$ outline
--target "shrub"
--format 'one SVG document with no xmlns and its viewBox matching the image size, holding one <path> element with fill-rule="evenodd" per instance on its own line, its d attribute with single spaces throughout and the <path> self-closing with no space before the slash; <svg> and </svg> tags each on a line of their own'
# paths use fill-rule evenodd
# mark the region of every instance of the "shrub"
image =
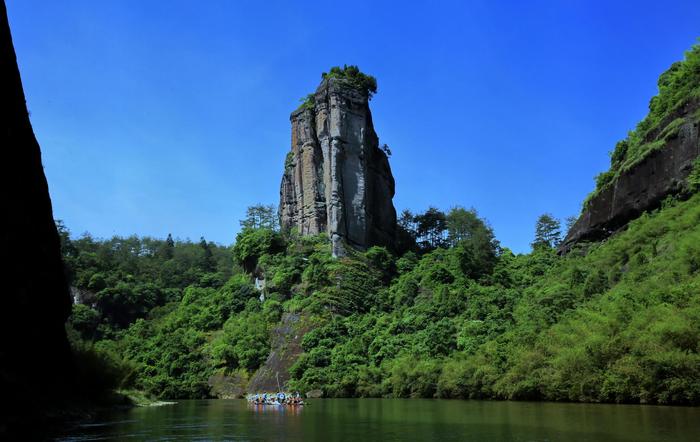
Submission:
<svg viewBox="0 0 700 442">
<path fill-rule="evenodd" d="M 333 78 L 341 79 L 345 81 L 351 86 L 368 96 L 371 100 L 373 94 L 377 93 L 377 84 L 376 80 L 373 76 L 362 73 L 356 65 L 345 65 L 341 68 L 337 66 L 332 67 L 328 73 L 322 73 L 322 79 Z"/>
</svg>

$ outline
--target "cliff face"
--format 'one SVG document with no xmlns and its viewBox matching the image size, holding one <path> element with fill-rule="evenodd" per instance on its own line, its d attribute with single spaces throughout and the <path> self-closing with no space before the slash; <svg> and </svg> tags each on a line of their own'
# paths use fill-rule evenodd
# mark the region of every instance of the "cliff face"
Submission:
<svg viewBox="0 0 700 442">
<path fill-rule="evenodd" d="M 247 386 L 247 393 L 254 393 L 264 391 L 276 391 L 280 388 L 285 389 L 290 378 L 289 370 L 303 352 L 301 344 L 304 335 L 312 328 L 306 317 L 294 313 L 284 313 L 279 324 L 272 330 L 271 351 L 267 359 L 250 380 Z"/>
<path fill-rule="evenodd" d="M 667 196 L 682 193 L 685 188 L 685 181 L 693 167 L 693 163 L 700 153 L 699 120 L 700 102 L 696 101 L 687 104 L 671 116 L 655 135 L 662 133 L 673 122 L 684 120 L 676 132 L 666 137 L 662 146 L 645 157 L 638 163 L 624 172 L 609 186 L 603 189 L 591 199 L 579 218 L 569 232 L 560 248 L 560 252 L 567 252 L 576 242 L 603 239 L 622 227 L 645 211 L 656 209 Z"/>
<path fill-rule="evenodd" d="M 54 222 L 48 188 L 41 161 L 41 152 L 30 123 L 12 41 L 4 1 L 0 6 L 0 87 L 3 97 L 0 103 L 0 143 L 3 147 L 2 178 L 2 197 L 4 212 L 0 233 L 3 259 L 3 293 L 0 313 L 0 389 L 3 393 L 3 407 L 8 406 L 10 410 L 1 410 L 1 421 L 39 406 L 64 384 L 65 377 L 70 371 L 70 353 L 64 325 L 70 312 L 71 304 L 62 264 L 59 238 Z M 33 406 L 24 402 L 37 402 Z M 0 423 L 0 435 L 4 426 Z"/>
<path fill-rule="evenodd" d="M 312 104 L 303 106 L 291 114 L 292 134 L 292 148 L 287 157 L 281 185 L 280 206 L 280 221 L 284 229 L 296 228 L 303 235 L 312 235 L 327 232 L 332 242 L 334 256 L 342 256 L 345 252 L 345 244 L 361 250 L 373 245 L 393 246 L 396 233 L 396 212 L 393 206 L 394 182 L 387 156 L 378 146 L 378 138 L 374 130 L 367 95 L 336 78 L 325 78 L 316 91 Z"/>
</svg>

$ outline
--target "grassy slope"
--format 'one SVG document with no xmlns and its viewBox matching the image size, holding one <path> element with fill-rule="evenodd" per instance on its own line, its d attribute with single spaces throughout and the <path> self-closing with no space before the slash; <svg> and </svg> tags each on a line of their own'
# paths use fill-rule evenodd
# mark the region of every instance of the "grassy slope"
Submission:
<svg viewBox="0 0 700 442">
<path fill-rule="evenodd" d="M 697 403 L 700 398 L 700 261 L 700 196 L 691 199 L 634 221 L 625 232 L 596 247 L 585 256 L 570 256 L 562 260 L 543 278 L 535 283 L 516 310 L 516 326 L 506 344 L 513 352 L 506 375 L 494 384 L 500 396 L 523 397 L 533 396 L 557 400 L 615 401 Z M 571 302 L 573 308 L 556 315 L 553 303 Z"/>
</svg>

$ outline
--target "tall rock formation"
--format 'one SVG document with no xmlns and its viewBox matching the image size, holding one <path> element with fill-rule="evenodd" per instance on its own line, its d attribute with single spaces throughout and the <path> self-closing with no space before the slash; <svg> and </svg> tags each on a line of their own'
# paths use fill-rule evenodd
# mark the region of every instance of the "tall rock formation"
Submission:
<svg viewBox="0 0 700 442">
<path fill-rule="evenodd" d="M 2 255 L 3 285 L 0 312 L 0 390 L 3 394 L 0 409 L 0 440 L 5 432 L 10 432 L 23 422 L 23 417 L 46 406 L 57 399 L 60 390 L 69 388 L 66 381 L 71 371 L 71 357 L 64 324 L 70 312 L 71 304 L 61 258 L 59 237 L 54 222 L 48 188 L 42 165 L 40 149 L 31 127 L 11 36 L 4 1 L 0 5 L 0 88 L 3 97 L 0 103 L 0 143 L 3 147 L 1 182 L 3 213 L 0 240 Z M 31 439 L 28 427 L 23 434 L 23 439 Z M 33 418 L 34 429 L 41 426 L 40 422 Z"/>
<path fill-rule="evenodd" d="M 394 194 L 394 181 L 386 154 L 378 147 L 378 139 L 373 126 L 368 93 L 342 78 L 326 77 L 308 101 L 290 115 L 292 129 L 291 150 L 288 154 L 282 179 L 279 211 L 281 224 L 284 229 L 297 229 L 303 235 L 312 235 L 326 232 L 331 240 L 334 257 L 345 255 L 345 245 L 361 250 L 376 244 L 393 248 L 396 232 L 396 213 L 392 201 Z"/>
</svg>

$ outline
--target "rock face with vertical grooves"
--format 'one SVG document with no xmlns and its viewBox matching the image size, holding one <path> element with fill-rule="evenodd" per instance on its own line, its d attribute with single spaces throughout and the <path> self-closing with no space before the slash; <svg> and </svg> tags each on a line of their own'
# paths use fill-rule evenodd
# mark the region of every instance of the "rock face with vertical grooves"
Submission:
<svg viewBox="0 0 700 442">
<path fill-rule="evenodd" d="M 328 234 L 332 243 L 334 256 L 343 256 L 347 246 L 362 250 L 372 245 L 393 246 L 396 233 L 396 213 L 392 201 L 394 194 L 394 181 L 386 154 L 378 147 L 378 138 L 374 130 L 367 92 L 358 90 L 340 78 L 325 78 L 314 94 L 313 104 L 304 105 L 292 113 L 290 118 L 292 127 L 291 150 L 287 156 L 281 185 L 280 206 L 280 219 L 283 229 L 296 229 L 303 235 Z"/>
</svg>

